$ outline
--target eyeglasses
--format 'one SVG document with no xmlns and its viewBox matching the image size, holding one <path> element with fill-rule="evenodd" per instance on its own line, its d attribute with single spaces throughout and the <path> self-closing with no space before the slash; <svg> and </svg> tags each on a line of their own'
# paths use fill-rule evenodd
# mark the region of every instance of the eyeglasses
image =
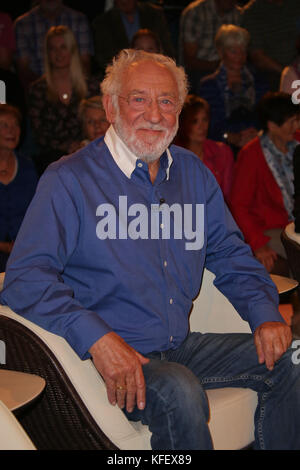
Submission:
<svg viewBox="0 0 300 470">
<path fill-rule="evenodd" d="M 119 97 L 127 101 L 128 105 L 131 109 L 135 111 L 139 111 L 143 112 L 147 108 L 150 106 L 153 100 L 149 97 L 142 95 L 135 94 L 124 97 L 119 95 Z M 164 113 L 173 113 L 177 111 L 179 107 L 179 103 L 174 97 L 170 96 L 164 96 L 156 99 L 157 105 L 160 111 Z"/>
</svg>

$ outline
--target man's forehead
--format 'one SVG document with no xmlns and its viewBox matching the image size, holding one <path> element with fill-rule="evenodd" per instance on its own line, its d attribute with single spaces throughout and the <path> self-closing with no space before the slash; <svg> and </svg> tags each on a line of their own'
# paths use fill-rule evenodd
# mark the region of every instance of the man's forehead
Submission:
<svg viewBox="0 0 300 470">
<path fill-rule="evenodd" d="M 155 87 L 166 87 L 174 92 L 174 88 L 177 93 L 177 84 L 176 79 L 174 75 L 169 69 L 166 65 L 150 60 L 146 60 L 144 61 L 134 62 L 128 66 L 124 74 L 123 83 L 123 88 L 145 89 Z"/>
</svg>

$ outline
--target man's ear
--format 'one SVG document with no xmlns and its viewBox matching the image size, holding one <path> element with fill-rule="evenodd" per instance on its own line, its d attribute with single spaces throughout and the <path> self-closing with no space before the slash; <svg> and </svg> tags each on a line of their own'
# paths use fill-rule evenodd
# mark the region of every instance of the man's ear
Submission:
<svg viewBox="0 0 300 470">
<path fill-rule="evenodd" d="M 116 111 L 114 105 L 112 101 L 112 96 L 110 95 L 104 95 L 102 100 L 104 109 L 105 111 L 108 122 L 112 124 L 113 123 L 115 122 L 116 115 Z"/>
</svg>

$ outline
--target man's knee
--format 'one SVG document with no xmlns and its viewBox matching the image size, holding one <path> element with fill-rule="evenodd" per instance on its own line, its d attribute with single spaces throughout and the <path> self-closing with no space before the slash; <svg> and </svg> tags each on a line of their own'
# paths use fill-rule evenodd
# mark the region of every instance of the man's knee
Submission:
<svg viewBox="0 0 300 470">
<path fill-rule="evenodd" d="M 171 362 L 161 361 L 153 361 L 145 366 L 145 372 L 147 396 L 147 400 L 156 403 L 159 408 L 173 409 L 178 408 L 184 413 L 192 415 L 194 413 L 203 413 L 207 422 L 209 415 L 209 408 L 206 393 L 197 377 L 187 368 L 183 365 Z"/>
</svg>

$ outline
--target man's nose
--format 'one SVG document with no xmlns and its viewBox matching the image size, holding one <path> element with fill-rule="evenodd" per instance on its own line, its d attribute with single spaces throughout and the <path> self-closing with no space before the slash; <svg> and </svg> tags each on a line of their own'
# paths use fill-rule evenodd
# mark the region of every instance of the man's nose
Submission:
<svg viewBox="0 0 300 470">
<path fill-rule="evenodd" d="M 157 101 L 155 100 L 151 100 L 146 108 L 144 112 L 144 117 L 145 119 L 155 123 L 160 122 L 160 121 L 162 118 L 161 110 L 160 109 Z"/>
</svg>

